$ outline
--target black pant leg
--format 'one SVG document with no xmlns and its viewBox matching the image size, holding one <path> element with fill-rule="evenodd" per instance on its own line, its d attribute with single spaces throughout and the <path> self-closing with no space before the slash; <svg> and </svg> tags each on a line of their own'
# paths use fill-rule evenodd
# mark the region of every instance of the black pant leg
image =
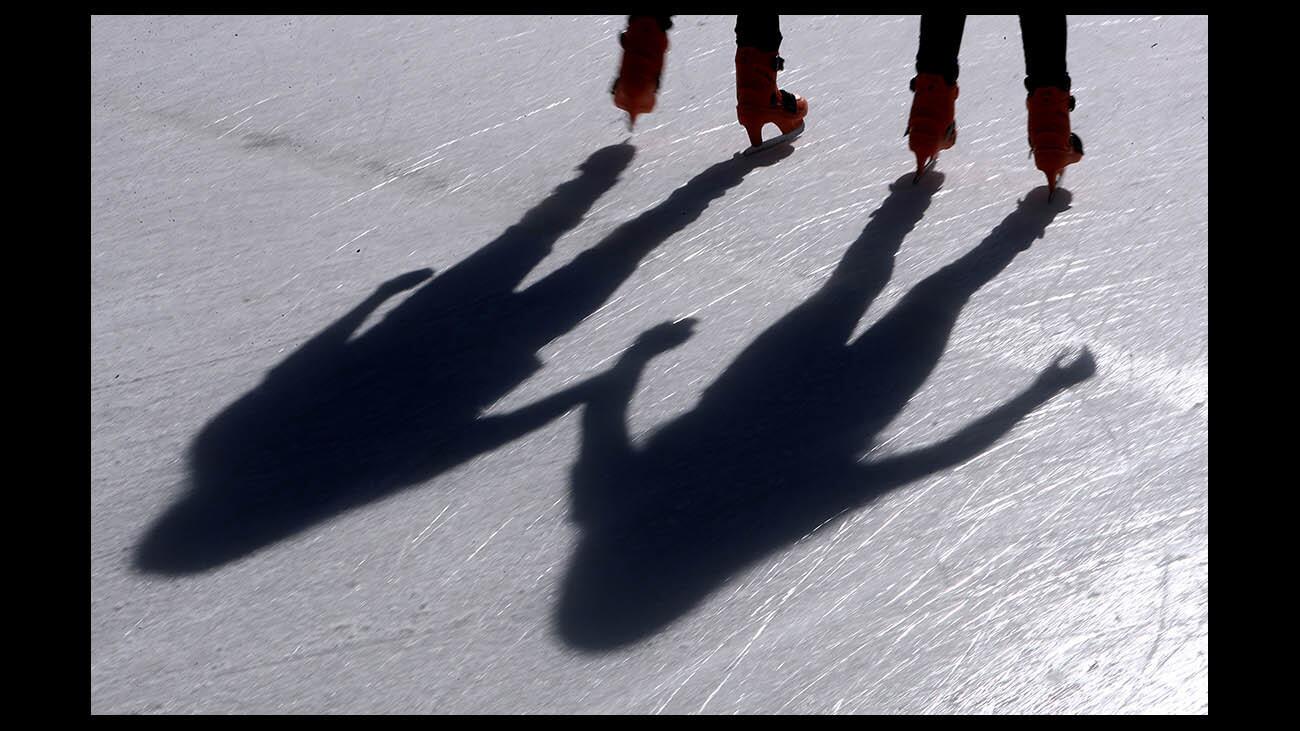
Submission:
<svg viewBox="0 0 1300 731">
<path fill-rule="evenodd" d="M 763 52 L 778 52 L 782 37 L 779 27 L 779 15 L 774 13 L 747 13 L 738 14 L 735 29 L 737 47 L 753 47 Z"/>
<path fill-rule="evenodd" d="M 966 16 L 953 14 L 925 14 L 921 15 L 920 34 L 916 64 L 916 73 L 929 73 L 941 75 L 950 85 L 956 83 L 959 71 L 958 58 Z"/>
<path fill-rule="evenodd" d="M 658 22 L 662 30 L 666 32 L 672 27 L 671 15 L 629 15 L 629 24 L 634 19 L 640 17 L 648 17 L 652 18 Z"/>
<path fill-rule="evenodd" d="M 1020 15 L 1020 21 L 1026 68 L 1025 87 L 1029 91 L 1046 86 L 1054 86 L 1068 92 L 1072 82 L 1067 72 L 1066 55 L 1066 16 L 1062 14 Z"/>
</svg>

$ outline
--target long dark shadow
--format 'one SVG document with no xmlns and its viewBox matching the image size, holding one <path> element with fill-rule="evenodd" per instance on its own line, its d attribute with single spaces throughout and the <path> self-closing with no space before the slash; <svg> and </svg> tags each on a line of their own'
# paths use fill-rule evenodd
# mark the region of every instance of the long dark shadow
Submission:
<svg viewBox="0 0 1300 731">
<path fill-rule="evenodd" d="M 136 549 L 136 568 L 165 575 L 199 572 L 230 562 L 337 514 L 417 484 L 539 428 L 576 406 L 585 397 L 582 383 L 508 414 L 484 417 L 479 414 L 539 370 L 538 349 L 573 328 L 608 300 L 648 253 L 696 219 L 754 168 L 774 163 L 792 150 L 716 164 L 555 272 L 519 292 L 518 285 L 616 182 L 631 160 L 635 149 L 624 144 L 601 148 L 580 166 L 578 176 L 563 184 L 495 240 L 416 290 L 373 327 L 354 337 L 361 325 L 384 301 L 429 279 L 429 269 L 396 277 L 277 365 L 262 383 L 213 418 L 193 441 L 189 453 L 190 484 L 185 494 L 153 524 Z"/>
<path fill-rule="evenodd" d="M 964 303 L 1034 241 L 1070 199 L 1066 190 L 1048 205 L 1045 187 L 1035 191 L 979 245 L 922 282 L 861 336 L 850 343 L 852 332 L 892 274 L 894 258 L 904 238 L 920 220 L 942 178 L 937 172 L 914 188 L 910 174 L 899 180 L 822 288 L 758 337 L 706 391 L 697 407 L 654 433 L 640 450 L 630 447 L 626 424 L 627 407 L 649 359 L 689 338 L 691 322 L 664 324 L 645 333 L 594 385 L 583 415 L 583 443 L 573 475 L 573 517 L 583 530 L 554 619 L 559 633 L 570 645 L 592 651 L 610 650 L 642 639 L 680 618 L 739 571 L 891 489 L 955 465 L 986 450 L 1030 412 L 1067 387 L 1093 374 L 1091 354 L 1052 364 L 1022 394 L 938 444 L 874 463 L 859 462 L 876 437 L 923 385 L 939 361 Z"/>
</svg>

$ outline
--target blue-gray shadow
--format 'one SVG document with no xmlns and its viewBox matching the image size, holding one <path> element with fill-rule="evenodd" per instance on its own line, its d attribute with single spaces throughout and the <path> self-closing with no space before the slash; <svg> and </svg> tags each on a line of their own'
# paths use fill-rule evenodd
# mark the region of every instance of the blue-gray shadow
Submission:
<svg viewBox="0 0 1300 731">
<path fill-rule="evenodd" d="M 274 367 L 256 387 L 214 417 L 195 438 L 188 452 L 190 483 L 182 496 L 153 523 L 137 546 L 134 566 L 144 572 L 175 575 L 201 572 L 235 560 L 339 514 L 429 479 L 539 428 L 585 399 L 585 381 L 509 414 L 484 416 L 480 413 L 534 374 L 542 366 L 536 352 L 601 307 L 651 251 L 695 220 L 755 168 L 770 165 L 792 153 L 789 147 L 713 165 L 673 192 L 667 199 L 623 224 L 567 264 L 520 291 L 520 282 L 550 253 L 555 242 L 574 227 L 626 169 L 635 151 L 630 144 L 600 149 L 579 166 L 577 176 L 556 189 L 501 236 L 436 277 L 427 269 L 396 277 Z M 370 329 L 353 337 L 367 317 L 388 299 L 415 286 L 416 290 Z"/>
<path fill-rule="evenodd" d="M 888 491 L 959 464 L 987 449 L 1034 409 L 1095 371 L 1091 353 L 1052 363 L 1022 393 L 938 443 L 872 462 L 859 462 L 875 438 L 921 388 L 941 358 L 964 304 L 1043 234 L 1055 215 L 1069 206 L 1070 194 L 1062 189 L 1049 204 L 1046 187 L 1036 189 L 978 245 L 912 288 L 893 308 L 855 340 L 850 338 L 870 305 L 889 280 L 901 243 L 922 217 L 944 176 L 932 172 L 914 186 L 911 173 L 898 181 L 822 287 L 750 344 L 705 391 L 697 407 L 653 433 L 640 450 L 631 446 L 626 427 L 628 406 L 649 360 L 690 337 L 692 322 L 666 323 L 643 334 L 593 386 L 582 417 L 582 444 L 572 480 L 572 511 L 581 533 L 555 614 L 555 628 L 566 643 L 588 651 L 606 651 L 642 640 L 683 616 L 740 571 Z"/>
</svg>

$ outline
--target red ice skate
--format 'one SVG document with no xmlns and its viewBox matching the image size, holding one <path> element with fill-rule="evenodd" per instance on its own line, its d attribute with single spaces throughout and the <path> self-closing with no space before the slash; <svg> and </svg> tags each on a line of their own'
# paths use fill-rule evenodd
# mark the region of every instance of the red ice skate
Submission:
<svg viewBox="0 0 1300 731">
<path fill-rule="evenodd" d="M 1074 97 L 1064 90 L 1054 87 L 1040 87 L 1031 92 L 1027 98 L 1029 143 L 1036 167 L 1046 175 L 1049 189 L 1049 201 L 1053 196 L 1067 166 L 1079 162 L 1083 156 L 1083 147 L 1081 139 L 1071 131 L 1069 115 L 1075 105 Z"/>
<path fill-rule="evenodd" d="M 914 184 L 936 162 L 940 152 L 950 148 L 955 144 L 957 133 L 955 121 L 955 101 L 960 93 L 957 84 L 949 85 L 941 75 L 929 73 L 920 73 L 910 82 L 914 95 L 906 132 L 909 148 L 916 155 L 917 169 Z"/>
<path fill-rule="evenodd" d="M 627 29 L 619 36 L 623 51 L 619 73 L 611 90 L 615 106 L 629 113 L 629 129 L 633 128 L 638 115 L 651 112 L 654 108 L 668 42 L 666 33 L 654 18 L 639 17 L 630 20 Z"/>
<path fill-rule="evenodd" d="M 737 119 L 747 131 L 751 147 L 745 151 L 748 155 L 798 136 L 804 129 L 804 119 L 808 110 L 807 99 L 778 88 L 776 81 L 777 72 L 784 68 L 784 60 L 775 52 L 765 52 L 753 47 L 738 47 L 735 58 L 737 93 Z M 764 142 L 761 133 L 763 126 L 768 123 L 775 124 L 782 134 Z"/>
</svg>

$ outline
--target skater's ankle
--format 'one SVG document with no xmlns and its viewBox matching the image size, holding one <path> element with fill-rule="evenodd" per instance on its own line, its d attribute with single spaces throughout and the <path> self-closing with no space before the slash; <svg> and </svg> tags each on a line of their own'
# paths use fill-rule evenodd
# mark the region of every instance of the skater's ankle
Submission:
<svg viewBox="0 0 1300 731">
<path fill-rule="evenodd" d="M 1030 95 L 1043 88 L 1053 88 L 1063 92 L 1069 95 L 1071 88 L 1071 80 L 1068 74 L 1060 76 L 1040 78 L 1028 77 L 1024 78 L 1024 86 Z"/>
</svg>

